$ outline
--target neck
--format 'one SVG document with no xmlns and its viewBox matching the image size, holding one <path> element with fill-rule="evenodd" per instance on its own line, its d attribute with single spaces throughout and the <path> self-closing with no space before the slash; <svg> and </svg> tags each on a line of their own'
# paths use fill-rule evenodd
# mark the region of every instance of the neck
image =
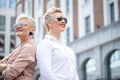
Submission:
<svg viewBox="0 0 120 80">
<path fill-rule="evenodd" d="M 48 33 L 53 36 L 58 40 L 60 40 L 60 33 L 50 32 Z"/>
<path fill-rule="evenodd" d="M 20 38 L 21 44 L 23 44 L 27 41 L 33 38 L 32 37 L 31 35 L 30 37 L 22 38 Z"/>
</svg>

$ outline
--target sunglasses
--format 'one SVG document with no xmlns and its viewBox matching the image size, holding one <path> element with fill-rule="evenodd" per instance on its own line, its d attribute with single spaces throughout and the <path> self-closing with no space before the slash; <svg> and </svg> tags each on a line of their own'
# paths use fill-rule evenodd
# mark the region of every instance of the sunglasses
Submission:
<svg viewBox="0 0 120 80">
<path fill-rule="evenodd" d="M 23 27 L 27 25 L 25 22 L 18 22 L 20 23 L 16 23 L 12 26 L 17 27 L 20 26 L 18 27 Z"/>
<path fill-rule="evenodd" d="M 65 18 L 61 16 L 56 18 L 58 19 L 56 20 L 60 21 L 64 20 L 66 24 L 67 22 L 67 18 Z"/>
</svg>

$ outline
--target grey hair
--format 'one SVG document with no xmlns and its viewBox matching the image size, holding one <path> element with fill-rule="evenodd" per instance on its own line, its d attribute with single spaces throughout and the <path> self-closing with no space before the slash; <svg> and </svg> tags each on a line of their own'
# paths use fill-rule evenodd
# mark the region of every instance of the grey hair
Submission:
<svg viewBox="0 0 120 80">
<path fill-rule="evenodd" d="M 21 15 L 17 17 L 16 22 L 17 22 L 22 19 L 27 19 L 29 21 L 30 25 L 30 26 L 35 28 L 36 27 L 35 22 L 35 20 L 31 17 L 24 14 L 21 14 Z"/>
<path fill-rule="evenodd" d="M 48 25 L 48 21 L 53 19 L 52 14 L 57 13 L 57 12 L 62 13 L 62 10 L 60 8 L 54 7 L 50 9 L 46 11 L 46 12 L 43 17 L 43 25 L 46 29 L 48 32 L 49 30 L 50 29 Z"/>
</svg>

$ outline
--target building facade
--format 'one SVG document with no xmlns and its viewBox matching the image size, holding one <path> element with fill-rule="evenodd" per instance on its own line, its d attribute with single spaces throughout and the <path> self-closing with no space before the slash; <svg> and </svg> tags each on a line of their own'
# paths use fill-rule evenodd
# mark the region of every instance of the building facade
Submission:
<svg viewBox="0 0 120 80">
<path fill-rule="evenodd" d="M 118 0 L 79 0 L 78 5 L 79 3 L 79 10 L 78 8 L 79 14 L 79 34 L 79 38 L 81 38 L 74 41 L 70 44 L 71 48 L 75 51 L 77 58 L 78 71 L 80 80 L 116 80 L 120 79 L 119 71 L 120 65 L 116 65 L 119 64 L 120 64 L 120 46 L 118 45 L 120 41 L 120 36 L 118 32 L 120 27 L 120 3 L 119 5 L 120 1 Z"/>
<path fill-rule="evenodd" d="M 76 40 L 69 45 L 74 51 L 76 53 L 77 59 L 77 63 L 79 76 L 80 80 L 118 80 L 118 78 L 120 79 L 119 71 L 120 65 L 120 34 L 119 36 L 120 30 L 119 32 L 120 26 L 120 21 L 118 21 L 101 29 L 83 38 L 79 39 Z"/>
<path fill-rule="evenodd" d="M 0 59 L 1 59 L 5 56 L 7 55 L 14 49 L 15 45 L 14 29 L 13 25 L 15 20 L 15 0 L 0 0 Z"/>
<path fill-rule="evenodd" d="M 14 28 L 13 25 L 15 21 L 15 0 L 0 0 L 0 60 L 4 58 L 6 56 L 11 53 L 11 52 L 15 47 L 16 40 L 15 42 Z M 0 80 L 1 80 L 1 76 L 0 75 Z"/>
<path fill-rule="evenodd" d="M 45 11 L 52 7 L 60 7 L 63 11 L 65 15 L 68 19 L 68 21 L 65 32 L 62 33 L 62 38 L 66 39 L 66 40 L 68 44 L 74 51 L 76 55 L 77 59 L 77 63 L 79 76 L 80 80 L 107 80 L 116 79 L 120 77 L 119 73 L 120 67 L 120 45 L 119 47 L 120 41 L 120 0 L 17 0 L 16 15 L 17 16 L 22 13 L 25 13 L 35 18 L 36 22 L 36 29 L 35 38 L 36 42 L 38 42 L 42 39 L 46 32 L 45 28 L 43 27 L 42 20 L 43 15 Z M 38 72 L 37 72 L 35 76 L 35 80 L 37 80 Z"/>
</svg>

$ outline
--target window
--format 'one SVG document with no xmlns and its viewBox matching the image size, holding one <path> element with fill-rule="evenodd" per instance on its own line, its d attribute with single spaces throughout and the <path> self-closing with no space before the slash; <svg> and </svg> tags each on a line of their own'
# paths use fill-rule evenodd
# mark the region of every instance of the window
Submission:
<svg viewBox="0 0 120 80">
<path fill-rule="evenodd" d="M 120 54 L 120 50 L 116 50 L 113 55 L 112 55 L 110 60 L 112 61 L 110 62 L 114 62 L 120 60 L 119 58 Z"/>
<path fill-rule="evenodd" d="M 111 57 L 110 58 L 110 67 L 109 65 L 110 69 L 111 70 L 109 70 L 111 74 L 111 77 L 110 75 L 111 79 L 115 79 L 118 80 L 115 78 L 119 77 L 120 71 L 120 57 L 119 59 L 120 54 L 120 50 L 117 50 L 113 52 Z M 109 74 L 109 73 L 108 72 L 108 74 Z"/>
<path fill-rule="evenodd" d="M 0 8 L 5 8 L 6 6 L 6 1 L 8 0 L 0 0 Z"/>
<path fill-rule="evenodd" d="M 71 0 L 66 0 L 66 14 L 69 14 L 69 9 L 70 11 L 69 7 L 70 3 L 69 1 Z"/>
<path fill-rule="evenodd" d="M 96 71 L 95 60 L 93 59 L 89 59 L 86 64 L 86 80 L 95 80 L 97 78 Z"/>
<path fill-rule="evenodd" d="M 114 22 L 115 20 L 115 14 L 114 7 L 114 3 L 111 3 L 110 6 L 110 12 L 111 22 Z"/>
<path fill-rule="evenodd" d="M 38 20 L 38 32 L 40 32 L 41 28 L 41 17 L 39 17 Z"/>
<path fill-rule="evenodd" d="M 41 2 L 41 0 L 38 0 L 38 5 L 40 8 Z"/>
<path fill-rule="evenodd" d="M 90 0 L 84 0 L 85 3 L 89 1 Z"/>
<path fill-rule="evenodd" d="M 15 48 L 15 35 L 11 35 L 10 44 L 10 52 L 12 52 Z"/>
<path fill-rule="evenodd" d="M 0 55 L 0 60 L 4 58 L 5 57 Z M 0 79 L 1 79 L 1 78 L 0 77 Z"/>
<path fill-rule="evenodd" d="M 30 10 L 32 9 L 31 6 L 32 6 L 30 1 L 28 1 L 28 13 L 30 16 L 32 11 Z"/>
<path fill-rule="evenodd" d="M 91 26 L 90 21 L 90 16 L 87 16 L 85 19 L 85 30 L 86 34 L 90 33 L 91 32 L 90 27 L 91 29 L 90 24 Z"/>
<path fill-rule="evenodd" d="M 0 16 L 0 30 L 3 30 L 1 31 L 5 30 L 5 16 Z"/>
<path fill-rule="evenodd" d="M 10 0 L 9 5 L 9 6 L 11 9 L 15 9 L 15 8 L 16 4 L 15 6 L 16 2 L 15 1 L 17 0 Z"/>
<path fill-rule="evenodd" d="M 55 6 L 54 0 L 49 0 L 47 4 L 47 10 Z"/>
<path fill-rule="evenodd" d="M 69 26 L 66 30 L 66 33 L 67 43 L 71 42 L 70 41 L 70 29 Z"/>
<path fill-rule="evenodd" d="M 15 17 L 11 17 L 11 31 L 14 31 L 14 27 L 13 26 L 15 22 Z"/>
<path fill-rule="evenodd" d="M 15 16 L 19 16 L 22 12 L 22 4 L 18 4 L 20 5 L 17 5 L 17 15 Z"/>
<path fill-rule="evenodd" d="M 4 46 L 5 42 L 4 44 L 5 39 L 4 38 L 4 34 L 0 34 L 0 53 L 4 53 Z"/>
</svg>

